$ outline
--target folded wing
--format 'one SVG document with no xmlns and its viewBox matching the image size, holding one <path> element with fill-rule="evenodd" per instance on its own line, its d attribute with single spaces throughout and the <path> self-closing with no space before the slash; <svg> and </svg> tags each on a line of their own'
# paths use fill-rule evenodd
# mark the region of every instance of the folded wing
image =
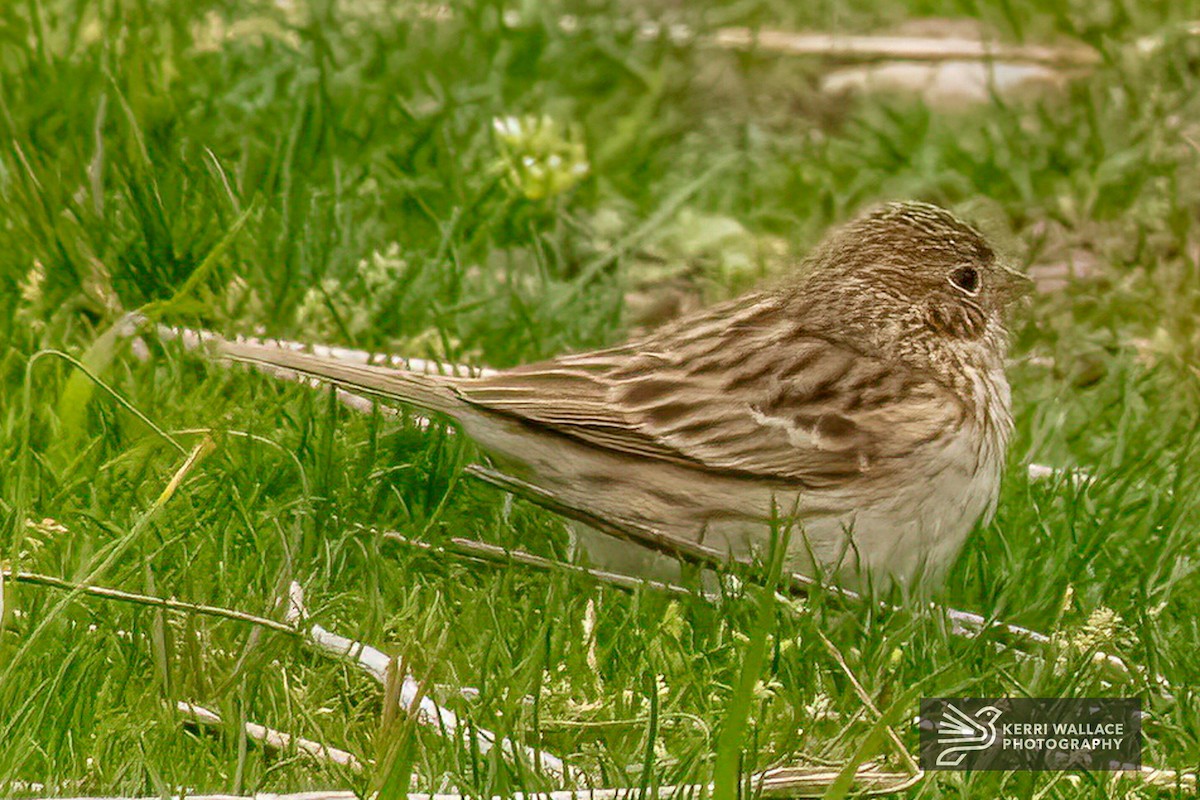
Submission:
<svg viewBox="0 0 1200 800">
<path fill-rule="evenodd" d="M 900 364 L 868 356 L 848 345 L 801 328 L 783 317 L 783 310 L 767 298 L 715 309 L 711 315 L 691 319 L 687 328 L 669 328 L 661 334 L 619 348 L 558 358 L 456 385 L 458 395 L 470 405 L 521 419 L 602 448 L 707 469 L 829 489 L 863 473 L 888 470 L 906 455 L 963 422 L 963 407 L 945 386 Z"/>
</svg>

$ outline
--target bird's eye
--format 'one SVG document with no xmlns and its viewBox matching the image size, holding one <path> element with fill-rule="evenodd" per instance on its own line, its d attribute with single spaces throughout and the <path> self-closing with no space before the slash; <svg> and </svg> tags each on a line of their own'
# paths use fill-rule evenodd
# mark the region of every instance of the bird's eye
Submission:
<svg viewBox="0 0 1200 800">
<path fill-rule="evenodd" d="M 977 270 L 972 267 L 964 266 L 956 269 L 951 273 L 950 278 L 953 285 L 969 294 L 974 294 L 979 289 L 979 276 Z"/>
</svg>

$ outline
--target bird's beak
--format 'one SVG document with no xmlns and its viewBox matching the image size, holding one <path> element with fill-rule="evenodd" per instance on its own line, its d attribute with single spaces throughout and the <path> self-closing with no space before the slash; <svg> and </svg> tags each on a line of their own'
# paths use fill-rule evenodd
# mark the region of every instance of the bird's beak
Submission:
<svg viewBox="0 0 1200 800">
<path fill-rule="evenodd" d="M 1005 304 L 1011 303 L 1030 294 L 1034 287 L 1034 281 L 1024 274 L 1000 263 L 998 267 L 999 279 L 999 289 Z"/>
</svg>

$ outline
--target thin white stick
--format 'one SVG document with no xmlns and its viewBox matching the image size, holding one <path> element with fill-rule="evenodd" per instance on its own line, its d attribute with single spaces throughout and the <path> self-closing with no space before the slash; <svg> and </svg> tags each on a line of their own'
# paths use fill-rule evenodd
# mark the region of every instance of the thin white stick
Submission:
<svg viewBox="0 0 1200 800">
<path fill-rule="evenodd" d="M 346 751 L 272 729 L 256 723 L 247 721 L 244 726 L 247 737 L 263 746 L 274 750 L 287 752 L 293 749 L 307 754 L 318 761 L 336 764 L 359 774 L 364 768 L 362 763 L 352 754 Z M 182 700 L 177 702 L 177 710 L 195 724 L 208 727 L 224 727 L 224 722 L 218 714 L 206 708 Z"/>
<path fill-rule="evenodd" d="M 313 644 L 329 653 L 352 659 L 359 668 L 371 675 L 382 685 L 386 685 L 391 658 L 381 651 L 366 644 L 339 635 L 312 623 L 304 632 Z M 438 728 L 448 737 L 455 738 L 464 727 L 455 714 L 421 692 L 421 684 L 409 674 L 403 676 L 398 702 L 403 709 L 410 709 L 416 703 L 416 719 L 422 724 Z M 484 754 L 496 745 L 510 758 L 519 755 L 558 778 L 577 779 L 583 777 L 575 770 L 567 767 L 560 758 L 547 752 L 513 742 L 479 726 L 474 726 L 474 732 L 480 752 Z M 303 600 L 303 591 L 298 583 L 292 582 L 289 592 L 289 606 L 287 621 L 298 626 L 307 621 L 307 612 Z"/>
<path fill-rule="evenodd" d="M 839 776 L 840 770 L 836 767 L 816 766 L 812 767 L 786 767 L 757 773 L 751 777 L 754 793 L 765 798 L 793 798 L 820 797 Z M 711 795 L 712 784 L 686 784 L 659 787 L 646 790 L 634 787 L 585 789 L 530 793 L 519 792 L 494 796 L 489 800 L 632 800 L 638 798 L 661 800 Z M 875 763 L 860 767 L 855 776 L 859 796 L 875 796 L 903 791 L 921 781 L 923 774 L 912 775 L 880 769 Z M 171 796 L 171 800 L 348 800 L 357 796 L 351 792 L 323 791 L 292 794 L 260 793 L 247 796 L 182 794 Z M 467 800 L 467 795 L 447 793 L 407 793 L 404 800 Z M 78 797 L 65 800 L 119 800 L 116 798 Z M 161 800 L 161 795 L 154 798 L 124 798 L 120 800 Z"/>
<path fill-rule="evenodd" d="M 730 27 L 717 30 L 709 40 L 718 47 L 741 50 L 757 48 L 766 51 L 795 56 L 812 56 L 861 61 L 892 60 L 919 61 L 992 61 L 1032 63 L 1063 66 L 1094 66 L 1100 62 L 1100 53 L 1085 45 L 1046 46 L 1032 45 L 1016 45 L 985 41 L 977 38 L 873 35 L 846 35 L 826 33 L 799 33 L 779 30 Z"/>
<path fill-rule="evenodd" d="M 103 586 L 79 584 L 52 576 L 26 572 L 13 572 L 7 569 L 0 569 L 0 591 L 3 587 L 3 581 L 6 577 L 14 582 L 45 586 L 112 600 L 166 609 L 179 612 L 212 616 L 244 622 L 295 636 L 298 632 L 290 626 L 271 619 L 233 609 L 127 592 Z"/>
<path fill-rule="evenodd" d="M 787 767 L 756 774 L 751 780 L 764 798 L 797 798 L 821 796 L 838 776 L 839 770 L 827 767 Z M 711 792 L 711 785 L 666 786 L 647 792 L 634 788 L 567 790 L 538 793 L 515 793 L 505 796 L 495 796 L 489 800 L 629 800 L 636 797 L 670 800 L 681 797 L 698 797 L 702 791 Z M 877 796 L 905 791 L 923 778 L 923 772 L 916 775 L 884 771 L 870 764 L 856 772 L 856 780 L 862 791 L 860 796 Z M 172 800 L 354 800 L 359 796 L 350 791 L 310 791 L 290 794 L 258 793 L 246 796 L 182 794 L 167 796 Z M 1120 777 L 1130 781 L 1141 780 L 1146 785 L 1192 792 L 1197 788 L 1197 773 L 1156 769 L 1145 765 L 1139 772 L 1117 773 Z M 409 793 L 402 796 L 407 800 L 467 800 L 466 796 L 458 794 Z M 45 797 L 30 800 L 162 800 L 162 794 L 154 797 L 128 798 L 90 796 L 69 798 Z M 10 785 L 10 790 L 23 790 L 24 786 Z"/>
<path fill-rule="evenodd" d="M 707 35 L 685 24 L 664 24 L 648 20 L 640 25 L 637 32 L 641 39 L 654 39 L 665 36 L 677 43 L 693 42 L 722 49 L 745 50 L 751 49 L 790 56 L 826 58 L 847 61 L 871 61 L 892 60 L 930 62 L 945 61 L 991 61 L 1040 64 L 1065 67 L 1094 67 L 1102 61 L 1096 50 L 1082 43 L 1072 42 L 1060 45 L 1036 45 L 1012 44 L 962 36 L 851 35 L 825 32 L 799 32 L 767 28 L 728 27 L 720 28 Z M 581 18 L 567 14 L 559 19 L 560 28 L 567 33 L 574 33 L 583 27 Z M 1143 52 L 1164 37 L 1150 37 L 1137 43 Z M 519 12 L 508 12 L 509 24 L 519 24 Z M 1193 27 L 1185 26 L 1180 33 L 1195 35 Z"/>
</svg>

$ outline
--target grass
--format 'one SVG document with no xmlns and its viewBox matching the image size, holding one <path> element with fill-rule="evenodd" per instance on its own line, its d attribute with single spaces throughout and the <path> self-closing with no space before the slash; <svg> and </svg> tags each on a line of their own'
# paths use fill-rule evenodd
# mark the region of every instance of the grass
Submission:
<svg viewBox="0 0 1200 800">
<path fill-rule="evenodd" d="M 431 6 L 403 3 L 32 0 L 0 6 L 0 557 L 7 566 L 273 616 L 283 587 L 299 579 L 321 624 L 395 653 L 474 723 L 569 756 L 604 785 L 651 786 L 708 779 L 731 759 L 725 725 L 744 725 L 742 767 L 879 754 L 879 732 L 817 633 L 826 635 L 883 712 L 905 719 L 915 690 L 925 695 L 1142 696 L 1147 704 L 1146 762 L 1186 771 L 1200 764 L 1200 715 L 1190 689 L 1200 678 L 1196 440 L 1200 295 L 1200 46 L 1169 31 L 1200 14 L 1197 3 L 941 2 L 663 4 L 462 2 L 444 19 Z M 254 331 L 501 367 L 622 339 L 647 291 L 681 282 L 712 301 L 780 269 L 832 224 L 883 198 L 932 199 L 985 217 L 1019 264 L 1047 263 L 1081 252 L 1094 264 L 1090 278 L 1037 296 L 1016 322 L 1013 369 L 1017 430 L 997 519 L 973 536 L 940 599 L 1057 636 L 1034 660 L 996 651 L 992 638 L 958 639 L 921 613 L 874 614 L 813 600 L 798 614 L 763 614 L 758 592 L 732 591 L 716 605 L 603 588 L 581 579 L 430 556 L 357 531 L 356 522 L 435 543 L 462 535 L 561 557 L 566 537 L 557 519 L 464 477 L 471 446 L 437 423 L 348 413 L 325 394 L 210 365 L 150 340 L 147 360 L 107 332 L 127 309 L 229 333 Z M 159 794 L 175 787 L 231 793 L 393 785 L 411 770 L 415 790 L 455 787 L 480 795 L 551 785 L 522 766 L 386 716 L 379 688 L 282 634 L 8 583 L 0 630 L 0 788 L 40 783 L 55 794 Z M 1045 99 L 940 113 L 900 97 L 833 100 L 818 92 L 819 64 L 760 53 L 734 54 L 636 34 L 636 19 L 853 31 L 885 30 L 927 15 L 971 16 L 1006 40 L 1084 39 L 1104 55 L 1101 66 Z M 1171 796 L 1110 776 L 940 772 L 908 792 L 922 798 Z M 379 767 L 360 776 L 185 729 L 170 707 L 179 698 L 349 750 Z M 1111 685 L 1088 660 L 1097 646 L 1164 676 L 1177 691 L 1169 702 L 1144 685 Z M 587 161 L 589 171 L 549 187 L 520 168 L 527 153 Z M 1025 463 L 1084 468 L 1097 479 L 1086 491 L 1064 480 L 1030 484 Z M 509 116 L 545 119 L 536 135 L 505 142 L 492 122 Z M 96 389 L 49 349 L 80 357 L 121 399 Z M 205 436 L 213 443 L 166 499 L 163 490 Z M 1139 55 L 1135 40 L 1167 34 L 1168 46 Z M 477 686 L 474 702 L 435 687 Z M 582 20 L 570 34 L 556 22 L 566 12 Z"/>
</svg>

